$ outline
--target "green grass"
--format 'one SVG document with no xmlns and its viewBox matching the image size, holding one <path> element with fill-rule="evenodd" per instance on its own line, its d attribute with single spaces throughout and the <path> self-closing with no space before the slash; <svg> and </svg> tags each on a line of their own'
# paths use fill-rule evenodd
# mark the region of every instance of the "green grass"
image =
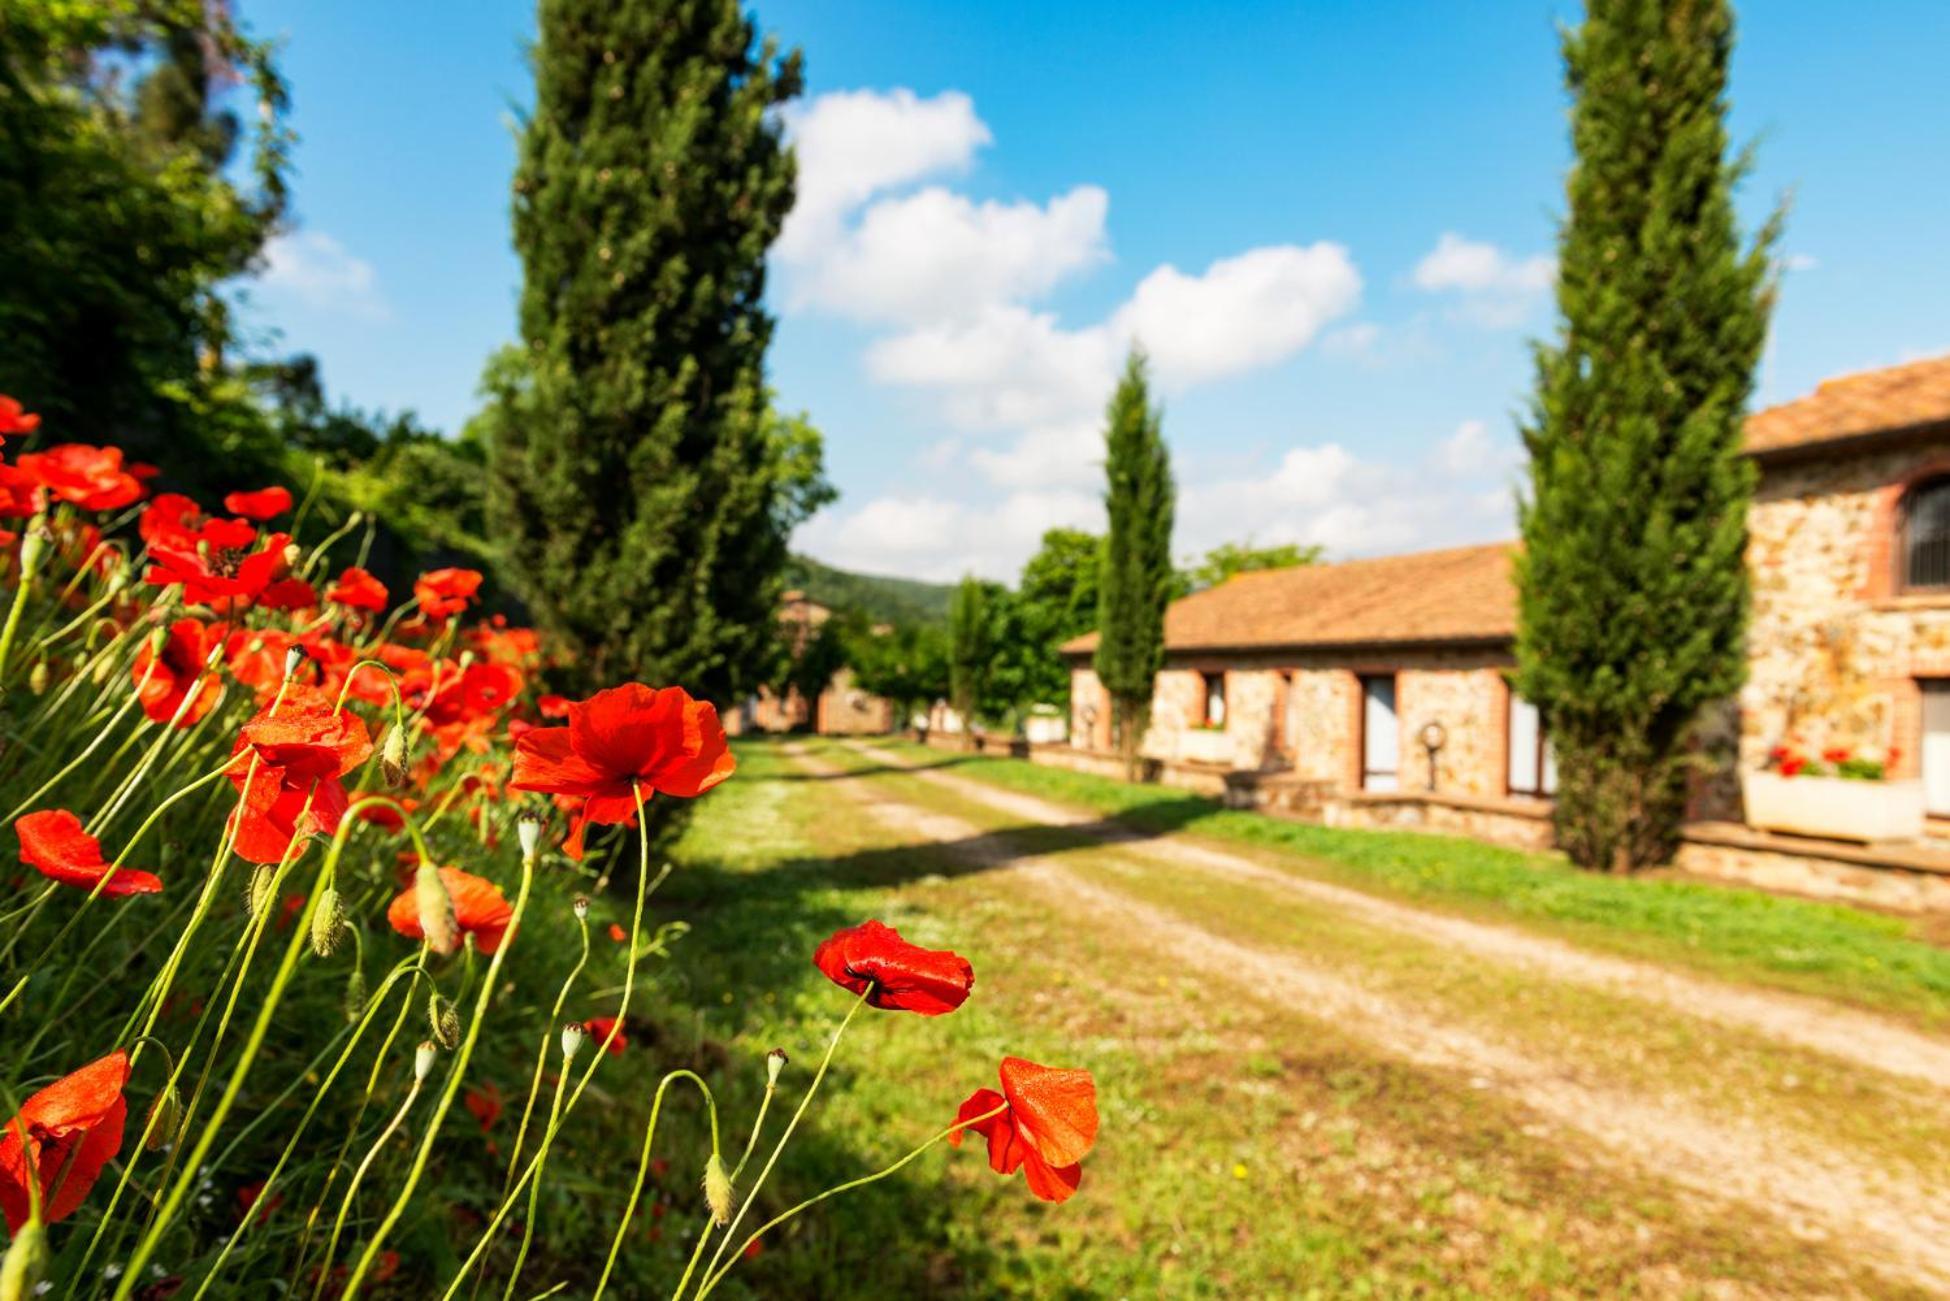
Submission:
<svg viewBox="0 0 1950 1301">
<path fill-rule="evenodd" d="M 892 745 L 909 760 L 953 764 L 953 772 L 1101 813 L 1134 829 L 1161 834 L 1182 831 L 1291 856 L 1286 861 L 1322 878 L 1417 902 L 1440 904 L 1476 915 L 1510 919 L 1615 952 L 1672 961 L 1720 974 L 1913 1015 L 1933 1026 L 1950 1022 L 1950 952 L 1920 938 L 1911 920 L 1848 907 L 1684 880 L 1621 877 L 1577 871 L 1553 855 L 1528 853 L 1456 837 L 1410 832 L 1335 828 L 1233 810 L 1198 796 L 1008 759 L 953 755 L 903 742 Z"/>
</svg>

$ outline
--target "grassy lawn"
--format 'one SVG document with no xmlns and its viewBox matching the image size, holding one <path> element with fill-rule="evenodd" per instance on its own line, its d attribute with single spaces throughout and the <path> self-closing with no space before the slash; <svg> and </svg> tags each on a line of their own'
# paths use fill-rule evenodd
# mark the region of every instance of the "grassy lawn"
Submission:
<svg viewBox="0 0 1950 1301">
<path fill-rule="evenodd" d="M 1096 1072 L 1105 1127 L 1076 1200 L 1058 1208 L 1033 1202 L 1019 1180 L 994 1177 L 977 1151 L 936 1149 L 895 1177 L 793 1222 L 718 1295 L 897 1297 L 1095 1296 L 1689 1295 L 1726 1283 L 1783 1295 L 1875 1291 L 1876 1280 L 1763 1224 L 1681 1201 L 1662 1183 L 1601 1168 L 1588 1153 L 1538 1139 L 1523 1110 L 1453 1074 L 1393 1062 L 1302 1008 L 1217 996 L 1208 983 L 1158 962 L 1141 937 L 1073 925 L 1012 884 L 1009 873 L 972 870 L 947 847 L 916 843 L 870 820 L 826 779 L 800 770 L 773 744 L 743 745 L 740 776 L 712 795 L 676 852 L 677 870 L 657 897 L 659 917 L 690 925 L 653 978 L 630 1050 L 643 1081 L 671 1065 L 701 1065 L 719 1092 L 730 1146 L 741 1145 L 771 1046 L 793 1054 L 783 1099 L 793 1101 L 848 1000 L 810 967 L 810 949 L 834 928 L 877 916 L 921 943 L 957 948 L 977 969 L 975 998 L 947 1018 L 863 1013 L 761 1203 L 766 1211 L 888 1161 L 939 1127 L 1007 1052 Z M 672 1161 L 644 1230 L 651 1256 L 678 1265 L 695 1228 L 698 1109 L 684 1097 L 658 1146 Z M 823 761 L 857 771 L 874 765 L 846 748 L 813 742 Z M 634 1142 L 621 1113 L 614 1129 L 580 1135 L 575 1147 Z M 1076 851 L 1082 871 L 1113 872 L 1114 854 Z M 617 1076 L 618 1113 L 642 1110 Z M 874 777 L 909 799 L 912 778 Z"/>
<path fill-rule="evenodd" d="M 1921 938 L 1914 921 L 1847 907 L 1691 881 L 1623 878 L 1577 871 L 1556 856 L 1528 853 L 1455 837 L 1409 832 L 1333 828 L 1228 809 L 1198 796 L 1008 759 L 954 754 L 905 742 L 886 743 L 910 762 L 949 765 L 958 774 L 1100 813 L 1143 832 L 1189 832 L 1250 849 L 1277 851 L 1279 863 L 1314 876 L 1386 895 L 1557 933 L 1588 947 L 1670 961 L 1729 977 L 1822 995 L 1908 1015 L 1934 1027 L 1950 1023 L 1950 952 Z"/>
</svg>

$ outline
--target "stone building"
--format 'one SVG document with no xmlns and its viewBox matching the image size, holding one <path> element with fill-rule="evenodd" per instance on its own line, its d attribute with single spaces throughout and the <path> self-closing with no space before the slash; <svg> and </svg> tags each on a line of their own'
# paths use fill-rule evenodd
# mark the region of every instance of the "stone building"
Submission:
<svg viewBox="0 0 1950 1301">
<path fill-rule="evenodd" d="M 859 689 L 850 669 L 842 669 L 814 701 L 805 699 L 795 686 L 782 695 L 765 685 L 725 716 L 726 731 L 732 735 L 810 731 L 823 735 L 881 734 L 893 730 L 895 709 L 890 701 Z M 802 654 L 813 634 L 833 616 L 830 609 L 795 588 L 782 594 L 778 616 L 792 655 Z"/>
<path fill-rule="evenodd" d="M 1546 844 L 1553 769 L 1535 711 L 1508 689 L 1516 605 L 1509 564 L 1514 544 L 1497 544 L 1240 576 L 1174 603 L 1166 615 L 1166 656 L 1142 750 L 1166 780 L 1334 823 L 1439 827 L 1524 845 Z M 1695 827 L 1680 862 L 1815 888 L 1831 859 L 1919 878 L 1902 887 L 1950 904 L 1950 853 L 1890 845 L 1843 851 L 1743 827 L 1740 774 L 1762 769 L 1775 747 L 1788 743 L 1817 754 L 1833 745 L 1889 759 L 1892 778 L 1922 780 L 1933 832 L 1950 835 L 1950 356 L 1826 381 L 1812 394 L 1752 416 L 1746 446 L 1759 474 L 1748 546 L 1754 592 L 1749 683 L 1724 713 L 1708 751 L 1725 759 L 1697 794 Z M 1063 647 L 1072 669 L 1072 744 L 1079 758 L 1111 752 L 1109 700 L 1090 667 L 1094 633 Z"/>
</svg>

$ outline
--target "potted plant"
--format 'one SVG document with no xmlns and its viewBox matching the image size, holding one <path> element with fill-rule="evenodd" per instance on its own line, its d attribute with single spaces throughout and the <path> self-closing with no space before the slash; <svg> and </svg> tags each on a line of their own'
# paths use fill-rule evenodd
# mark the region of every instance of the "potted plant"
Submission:
<svg viewBox="0 0 1950 1301">
<path fill-rule="evenodd" d="M 1179 758 L 1184 761 L 1220 766 L 1229 768 L 1234 766 L 1234 747 L 1223 722 L 1209 722 L 1194 724 L 1184 732 L 1179 749 Z"/>
<path fill-rule="evenodd" d="M 1862 842 L 1915 839 L 1923 834 L 1926 803 L 1920 780 L 1894 780 L 1888 776 L 1898 754 L 1893 749 L 1885 753 L 1834 745 L 1814 753 L 1791 741 L 1774 747 L 1763 770 L 1743 773 L 1742 783 L 1747 822 L 1756 828 Z"/>
</svg>

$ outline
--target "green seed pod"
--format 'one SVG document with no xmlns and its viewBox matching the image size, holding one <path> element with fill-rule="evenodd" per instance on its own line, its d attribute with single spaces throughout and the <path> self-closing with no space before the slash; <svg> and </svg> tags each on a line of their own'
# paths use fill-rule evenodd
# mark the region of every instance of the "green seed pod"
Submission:
<svg viewBox="0 0 1950 1301">
<path fill-rule="evenodd" d="M 328 884 L 322 891 L 311 919 L 310 940 L 313 951 L 320 958 L 329 957 L 335 950 L 342 937 L 345 921 L 343 907 L 335 887 Z"/>
<path fill-rule="evenodd" d="M 437 1055 L 436 1045 L 429 1041 L 422 1041 L 416 1048 L 414 1067 L 415 1082 L 423 1082 L 430 1073 Z"/>
<path fill-rule="evenodd" d="M 730 1177 L 718 1153 L 713 1152 L 707 1161 L 703 1181 L 703 1188 L 707 1206 L 715 1223 L 721 1227 L 730 1223 L 734 1191 Z"/>
<path fill-rule="evenodd" d="M 429 997 L 428 1012 L 433 1038 L 440 1046 L 452 1050 L 457 1048 L 460 1041 L 461 1025 L 459 1014 L 452 1000 L 436 992 Z"/>
<path fill-rule="evenodd" d="M 50 672 L 46 661 L 42 659 L 35 662 L 29 674 L 28 686 L 31 693 L 38 696 L 45 694 L 50 680 Z"/>
<path fill-rule="evenodd" d="M 424 938 L 433 951 L 449 956 L 458 950 L 460 937 L 451 897 L 437 869 L 423 861 L 416 870 L 414 887 L 418 916 Z"/>
<path fill-rule="evenodd" d="M 152 1152 L 159 1151 L 173 1141 L 182 1113 L 180 1095 L 173 1083 L 168 1083 L 152 1100 L 145 1122 L 146 1148 Z"/>
<path fill-rule="evenodd" d="M 572 1062 L 583 1046 L 587 1038 L 587 1031 L 580 1022 L 571 1022 L 564 1025 L 561 1032 L 561 1046 L 565 1063 Z"/>
<path fill-rule="evenodd" d="M 40 1223 L 28 1222 L 18 1229 L 0 1262 L 0 1301 L 31 1301 L 36 1297 L 46 1269 L 48 1254 L 45 1229 Z"/>
<path fill-rule="evenodd" d="M 264 916 L 271 904 L 276 875 L 275 869 L 270 864 L 260 864 L 255 869 L 249 887 L 247 902 L 250 915 L 254 919 Z"/>
<path fill-rule="evenodd" d="M 407 778 L 407 752 L 406 737 L 402 728 L 396 725 L 389 730 L 382 744 L 380 761 L 382 778 L 391 787 L 397 788 L 403 785 Z"/>
<path fill-rule="evenodd" d="M 367 984 L 362 967 L 355 962 L 348 976 L 344 999 L 344 1013 L 348 1023 L 355 1023 L 363 1016 L 368 996 Z"/>
</svg>

